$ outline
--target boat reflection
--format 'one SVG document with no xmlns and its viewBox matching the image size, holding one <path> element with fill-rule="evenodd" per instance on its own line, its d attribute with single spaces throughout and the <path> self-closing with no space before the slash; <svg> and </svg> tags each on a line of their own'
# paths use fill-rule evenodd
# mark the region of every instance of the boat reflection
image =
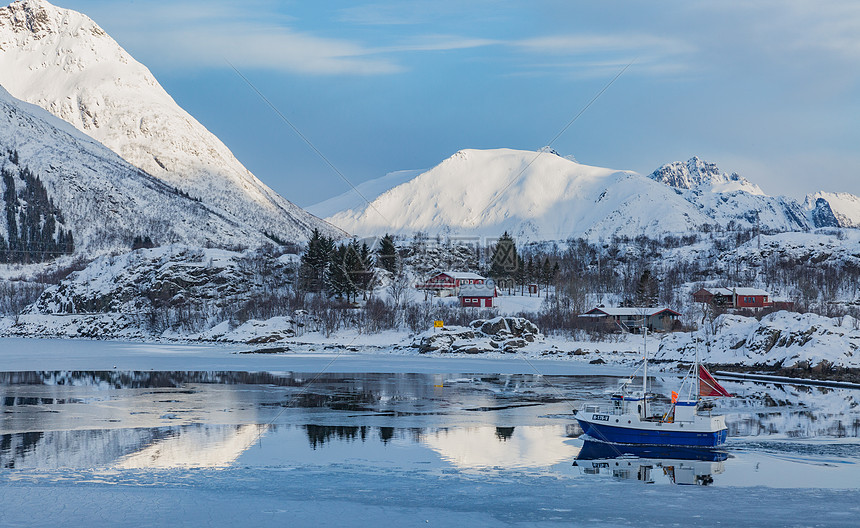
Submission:
<svg viewBox="0 0 860 528">
<path fill-rule="evenodd" d="M 674 448 L 654 446 L 640 446 L 611 444 L 585 440 L 573 465 L 580 468 L 584 475 L 602 475 L 622 479 L 636 480 L 646 483 L 656 483 L 655 475 L 664 474 L 669 484 L 688 485 L 709 485 L 714 483 L 713 476 L 721 474 L 725 471 L 724 461 L 729 457 L 724 451 L 687 448 Z"/>
</svg>

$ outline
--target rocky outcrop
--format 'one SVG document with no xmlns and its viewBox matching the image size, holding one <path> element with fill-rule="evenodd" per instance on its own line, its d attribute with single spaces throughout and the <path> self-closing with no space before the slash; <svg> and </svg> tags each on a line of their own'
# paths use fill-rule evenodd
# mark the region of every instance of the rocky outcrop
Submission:
<svg viewBox="0 0 860 528">
<path fill-rule="evenodd" d="M 482 319 L 473 321 L 467 327 L 457 326 L 445 327 L 438 331 L 429 331 L 418 336 L 413 340 L 412 347 L 417 349 L 421 353 L 435 352 L 440 353 L 463 353 L 476 354 L 490 352 L 514 352 L 536 342 L 543 341 L 543 337 L 540 333 L 538 327 L 527 319 L 514 317 L 499 317 L 487 320 Z"/>
<path fill-rule="evenodd" d="M 860 368 L 860 322 L 852 317 L 830 318 L 808 313 L 804 314 L 783 311 L 767 315 L 759 319 L 734 315 L 721 315 L 713 324 L 699 330 L 698 334 L 678 333 L 668 335 L 661 341 L 659 350 L 654 359 L 688 361 L 694 357 L 697 340 L 701 355 L 710 363 L 755 366 L 805 368 L 828 368 L 833 367 Z"/>
</svg>

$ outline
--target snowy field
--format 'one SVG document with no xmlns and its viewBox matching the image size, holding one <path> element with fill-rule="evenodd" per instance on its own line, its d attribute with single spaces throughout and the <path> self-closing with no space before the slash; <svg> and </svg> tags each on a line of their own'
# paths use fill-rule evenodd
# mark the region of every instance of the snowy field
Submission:
<svg viewBox="0 0 860 528">
<path fill-rule="evenodd" d="M 0 526 L 88 525 L 101 526 L 286 526 L 678 526 L 855 526 L 860 510 L 860 416 L 858 391 L 734 381 L 724 383 L 739 398 L 721 401 L 719 411 L 727 416 L 731 439 L 719 460 L 692 460 L 670 453 L 649 458 L 588 459 L 570 410 L 578 401 L 605 398 L 629 368 L 566 360 L 403 355 L 331 350 L 273 355 L 245 355 L 246 346 L 167 345 L 97 341 L 1 339 L 0 389 L 3 414 L 0 435 Z M 676 373 L 659 371 L 653 382 L 656 392 L 665 393 L 680 382 Z"/>
</svg>

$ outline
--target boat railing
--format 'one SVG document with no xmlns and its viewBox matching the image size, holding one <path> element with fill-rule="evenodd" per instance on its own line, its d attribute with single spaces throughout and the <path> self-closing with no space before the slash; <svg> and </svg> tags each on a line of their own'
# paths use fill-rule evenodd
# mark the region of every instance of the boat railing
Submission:
<svg viewBox="0 0 860 528">
<path fill-rule="evenodd" d="M 578 410 L 584 413 L 609 413 L 613 408 L 612 403 L 608 402 L 587 401 L 579 404 Z"/>
</svg>

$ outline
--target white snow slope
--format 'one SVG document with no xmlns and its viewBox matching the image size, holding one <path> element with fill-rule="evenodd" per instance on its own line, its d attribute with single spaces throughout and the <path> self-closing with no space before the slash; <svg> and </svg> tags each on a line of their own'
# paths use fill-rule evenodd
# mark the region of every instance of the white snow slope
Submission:
<svg viewBox="0 0 860 528">
<path fill-rule="evenodd" d="M 805 229 L 812 227 L 802 207 L 792 200 L 765 196 L 758 187 L 739 176 L 721 174 L 715 166 L 694 158 L 685 164 L 678 162 L 666 165 L 647 178 L 632 172 L 583 165 L 545 150 L 540 152 L 505 149 L 489 150 L 462 150 L 432 169 L 377 196 L 367 196 L 372 205 L 361 204 L 328 216 L 327 220 L 347 231 L 368 235 L 390 232 L 410 234 L 415 231 L 484 236 L 497 236 L 506 230 L 514 235 L 531 239 L 562 239 L 572 236 L 601 237 L 651 235 L 686 231 L 706 224 L 726 226 L 731 222 L 740 227 L 754 227 L 758 213 L 763 228 L 780 231 Z"/>
<path fill-rule="evenodd" d="M 132 166 L 107 148 L 37 106 L 17 100 L 0 87 L 0 168 L 15 172 L 8 150 L 18 151 L 18 168 L 27 168 L 40 178 L 53 202 L 65 217 L 65 227 L 72 231 L 77 252 L 96 253 L 129 246 L 135 236 L 148 236 L 158 243 L 178 242 L 198 246 L 238 245 L 259 237 L 259 233 L 247 225 L 243 226 L 201 203 L 179 194 L 176 189 Z M 7 235 L 4 222 L 2 234 Z"/>
<path fill-rule="evenodd" d="M 105 145 L 133 165 L 200 200 L 214 210 L 223 211 L 238 222 L 272 234 L 284 241 L 303 241 L 314 227 L 331 236 L 343 236 L 339 231 L 278 195 L 255 177 L 237 160 L 225 145 L 173 101 L 146 67 L 136 61 L 94 22 L 83 14 L 56 7 L 43 0 L 22 0 L 0 9 L 0 83 L 15 97 L 39 105 Z M 246 241 L 253 245 L 261 239 L 257 236 Z"/>
</svg>

